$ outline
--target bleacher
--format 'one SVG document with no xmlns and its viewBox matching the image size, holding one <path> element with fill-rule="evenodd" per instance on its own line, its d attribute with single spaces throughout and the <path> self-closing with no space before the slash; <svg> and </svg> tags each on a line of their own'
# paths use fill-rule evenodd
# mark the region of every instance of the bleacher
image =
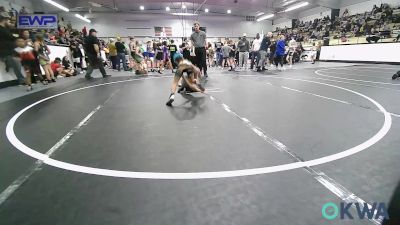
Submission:
<svg viewBox="0 0 400 225">
<path fill-rule="evenodd" d="M 303 46 L 310 46 L 317 41 L 322 44 L 325 39 L 329 39 L 329 45 L 368 44 L 367 37 L 375 36 L 379 38 L 378 43 L 387 43 L 396 42 L 396 39 L 400 32 L 400 6 L 390 7 L 391 16 L 386 15 L 388 11 L 386 11 L 387 4 L 382 4 L 380 12 L 373 12 L 374 10 L 360 14 L 357 14 L 342 16 L 333 21 L 331 19 L 323 18 L 317 19 L 313 21 L 299 21 L 297 25 L 292 29 L 278 29 L 277 33 L 284 33 L 289 38 L 293 33 L 304 37 L 301 42 Z M 367 34 L 366 27 L 370 30 L 374 28 L 375 30 L 374 34 Z M 324 36 L 325 29 L 329 29 L 329 37 Z M 313 37 L 312 33 L 318 33 L 318 37 Z M 318 27 L 319 32 L 312 27 Z M 364 21 L 363 25 L 358 21 Z"/>
</svg>

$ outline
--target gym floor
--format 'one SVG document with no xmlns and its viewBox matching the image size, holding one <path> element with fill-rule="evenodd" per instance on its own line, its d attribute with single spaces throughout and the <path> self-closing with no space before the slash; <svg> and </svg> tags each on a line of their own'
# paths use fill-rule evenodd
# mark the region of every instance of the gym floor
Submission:
<svg viewBox="0 0 400 225">
<path fill-rule="evenodd" d="M 202 224 L 235 225 L 265 225 L 372 224 L 380 224 L 380 219 L 328 220 L 321 215 L 321 207 L 328 202 L 389 203 L 400 179 L 400 138 L 400 105 L 398 99 L 400 92 L 400 81 L 390 79 L 400 66 L 332 63 L 319 62 L 316 66 L 305 63 L 285 71 L 270 70 L 263 73 L 247 72 L 229 72 L 211 68 L 205 84 L 207 94 L 177 94 L 173 107 L 165 107 L 172 79 L 172 73 L 138 78 L 130 73 L 109 71 L 113 78 L 87 80 L 81 77 L 61 80 L 55 85 L 44 88 L 38 86 L 35 92 L 21 94 L 23 87 L 1 89 L 0 118 L 0 225 L 72 224 L 99 225 L 187 225 Z M 100 77 L 98 70 L 94 76 Z"/>
</svg>

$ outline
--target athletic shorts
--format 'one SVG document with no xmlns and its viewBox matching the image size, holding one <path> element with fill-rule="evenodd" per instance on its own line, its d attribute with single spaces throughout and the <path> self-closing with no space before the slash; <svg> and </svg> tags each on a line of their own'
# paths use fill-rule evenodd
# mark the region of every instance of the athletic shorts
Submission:
<svg viewBox="0 0 400 225">
<path fill-rule="evenodd" d="M 50 64 L 50 62 L 42 59 L 39 59 L 39 61 L 40 65 L 44 66 Z"/>
<path fill-rule="evenodd" d="M 156 60 L 163 60 L 163 53 L 161 52 L 156 55 Z"/>
<path fill-rule="evenodd" d="M 134 59 L 136 63 L 140 63 L 144 60 L 143 59 L 140 55 L 135 54 L 133 57 L 133 59 Z"/>
<path fill-rule="evenodd" d="M 34 72 L 36 68 L 37 64 L 36 66 L 36 61 L 34 60 L 22 60 L 21 63 L 22 67 L 23 66 L 25 70 L 27 69 L 31 71 L 32 72 Z"/>
<path fill-rule="evenodd" d="M 149 57 L 149 52 L 144 52 L 143 55 L 146 59 L 147 58 Z"/>
<path fill-rule="evenodd" d="M 153 53 L 149 53 L 149 58 L 154 58 L 155 54 Z"/>
</svg>

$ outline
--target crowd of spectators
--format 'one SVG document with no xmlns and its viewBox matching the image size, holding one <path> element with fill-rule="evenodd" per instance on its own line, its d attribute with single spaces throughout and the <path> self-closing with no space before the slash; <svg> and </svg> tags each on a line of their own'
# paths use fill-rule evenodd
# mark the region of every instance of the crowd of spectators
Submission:
<svg viewBox="0 0 400 225">
<path fill-rule="evenodd" d="M 317 40 L 338 39 L 342 42 L 346 43 L 350 37 L 364 37 L 367 42 L 371 43 L 372 41 L 377 42 L 381 39 L 388 39 L 388 41 L 398 41 L 400 37 L 399 33 L 395 33 L 392 31 L 400 29 L 400 7 L 393 8 L 388 4 L 381 4 L 380 8 L 374 5 L 371 11 L 360 14 L 351 15 L 347 8 L 340 17 L 332 18 L 328 16 L 322 18 L 318 18 L 312 21 L 301 21 L 297 20 L 293 28 L 276 28 L 274 34 L 283 34 L 288 40 L 294 37 L 296 41 L 308 43 Z"/>
</svg>

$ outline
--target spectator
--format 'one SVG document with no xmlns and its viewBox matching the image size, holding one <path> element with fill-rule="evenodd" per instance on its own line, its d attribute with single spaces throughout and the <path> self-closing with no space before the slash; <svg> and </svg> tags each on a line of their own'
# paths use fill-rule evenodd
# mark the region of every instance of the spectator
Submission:
<svg viewBox="0 0 400 225">
<path fill-rule="evenodd" d="M 61 65 L 61 59 L 57 57 L 51 64 L 51 68 L 53 72 L 56 77 L 59 75 L 65 77 L 69 77 L 74 75 L 74 73 L 73 69 L 68 69 L 63 67 L 63 65 Z"/>
<path fill-rule="evenodd" d="M 75 70 L 81 70 L 82 68 L 82 60 L 83 56 L 80 48 L 78 43 L 74 43 L 72 45 L 71 43 L 71 48 L 72 56 Z"/>
<path fill-rule="evenodd" d="M 243 35 L 239 42 L 238 43 L 239 61 L 239 67 L 245 70 L 247 70 L 247 63 L 249 56 L 250 44 L 248 40 L 246 39 L 247 35 L 246 33 L 243 33 Z M 244 68 L 243 66 L 244 64 Z"/>
<path fill-rule="evenodd" d="M 115 45 L 115 41 L 112 37 L 108 45 L 109 53 L 109 58 L 111 62 L 112 66 L 113 71 L 114 70 L 117 70 L 118 59 L 117 50 Z"/>
<path fill-rule="evenodd" d="M 35 58 L 34 51 L 32 47 L 27 45 L 26 41 L 21 37 L 17 38 L 16 43 L 17 48 L 15 48 L 15 50 L 16 54 L 20 57 L 21 63 L 25 71 L 26 75 L 26 80 L 25 82 L 27 86 L 27 91 L 31 91 L 32 89 L 32 85 L 31 78 L 34 72 L 35 68 Z"/>
<path fill-rule="evenodd" d="M 260 54 L 259 53 L 260 47 L 262 40 L 260 39 L 260 35 L 258 32 L 256 35 L 256 39 L 253 41 L 252 46 L 252 53 L 250 69 L 253 69 L 255 63 L 257 67 L 260 58 Z M 257 58 L 257 61 L 255 61 L 255 58 Z"/>
<path fill-rule="evenodd" d="M 266 35 L 265 35 L 261 43 L 259 51 L 260 59 L 257 68 L 257 72 L 262 72 L 260 71 L 266 70 L 265 67 L 265 62 L 267 57 L 268 49 L 271 43 L 271 42 L 270 38 L 272 37 L 272 33 L 270 32 Z"/>
<path fill-rule="evenodd" d="M 119 72 L 121 70 L 120 66 L 121 60 L 122 62 L 124 71 L 128 71 L 126 59 L 126 49 L 125 45 L 121 42 L 121 38 L 119 37 L 117 37 L 117 42 L 115 42 L 115 46 L 117 51 L 117 59 L 118 57 L 117 68 Z"/>
<path fill-rule="evenodd" d="M 86 79 L 92 79 L 91 75 L 93 71 L 95 68 L 99 68 L 100 71 L 103 77 L 104 78 L 108 77 L 111 75 L 107 75 L 103 65 L 102 60 L 100 53 L 100 49 L 99 45 L 100 45 L 99 41 L 97 38 L 97 32 L 94 28 L 89 30 L 89 34 L 90 35 L 85 38 L 85 49 L 87 57 L 88 57 L 89 65 L 87 69 L 86 76 L 85 74 Z"/>
<path fill-rule="evenodd" d="M 0 12 L 0 50 L 1 48 L 0 55 L 0 59 L 5 62 L 6 66 L 6 70 L 8 71 L 8 68 L 12 68 L 19 82 L 19 84 L 23 84 L 25 83 L 25 79 L 23 75 L 22 76 L 21 65 L 19 59 L 13 56 L 14 54 L 15 43 L 16 39 L 14 37 L 11 33 L 9 28 L 10 24 L 9 22 L 10 18 L 10 15 L 6 12 Z"/>
<path fill-rule="evenodd" d="M 38 55 L 39 63 L 42 67 L 45 73 L 47 80 L 47 82 L 56 82 L 55 77 L 50 65 L 50 59 L 49 55 L 51 54 L 50 50 L 46 44 L 44 42 L 43 36 L 41 35 L 36 35 L 36 40 L 34 44 L 35 51 L 36 51 Z"/>
<path fill-rule="evenodd" d="M 278 64 L 282 65 L 281 66 L 281 70 L 284 70 L 283 64 L 283 60 L 285 55 L 285 37 L 282 35 L 280 35 L 276 44 L 275 61 L 275 65 L 277 70 L 278 68 Z"/>
</svg>

